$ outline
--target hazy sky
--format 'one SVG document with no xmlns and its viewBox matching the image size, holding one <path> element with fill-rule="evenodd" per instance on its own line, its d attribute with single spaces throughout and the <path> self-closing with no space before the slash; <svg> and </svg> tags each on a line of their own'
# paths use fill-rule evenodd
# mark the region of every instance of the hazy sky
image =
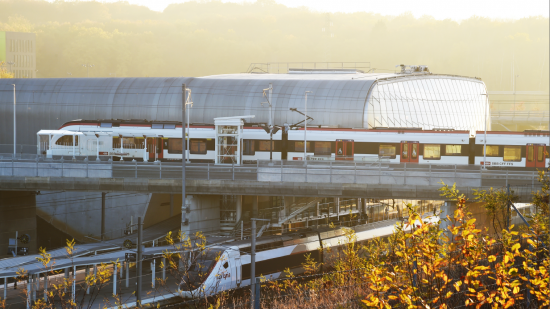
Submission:
<svg viewBox="0 0 550 309">
<path fill-rule="evenodd" d="M 274 0 L 289 7 L 306 6 L 315 11 L 330 12 L 352 12 L 363 11 L 377 13 L 384 15 L 398 15 L 410 11 L 416 18 L 425 15 L 430 15 L 438 19 L 450 18 L 456 20 L 466 19 L 474 15 L 493 18 L 517 19 L 524 17 L 541 15 L 548 18 L 550 9 L 549 0 L 426 0 L 323 0 Z M 130 3 L 147 6 L 152 10 L 161 11 L 171 3 L 180 3 L 190 0 L 124 0 Z M 220 1 L 242 3 L 244 0 L 222 0 Z M 120 0 L 99 0 L 105 2 L 115 2 Z M 255 2 L 249 0 L 245 2 Z"/>
</svg>

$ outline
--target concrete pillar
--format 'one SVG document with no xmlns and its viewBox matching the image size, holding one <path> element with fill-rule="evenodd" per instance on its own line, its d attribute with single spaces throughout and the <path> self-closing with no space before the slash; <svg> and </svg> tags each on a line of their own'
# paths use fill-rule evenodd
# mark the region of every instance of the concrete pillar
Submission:
<svg viewBox="0 0 550 309">
<path fill-rule="evenodd" d="M 6 277 L 2 279 L 4 280 L 4 288 L 3 295 L 3 299 L 6 300 L 7 296 L 7 288 L 8 278 Z"/>
<path fill-rule="evenodd" d="M 258 196 L 253 196 L 252 198 L 253 202 L 252 209 L 252 218 L 257 218 L 258 214 Z"/>
<path fill-rule="evenodd" d="M 242 213 L 242 199 L 243 199 L 242 195 L 238 195 L 236 198 L 236 222 L 237 222 L 241 219 Z"/>
<path fill-rule="evenodd" d="M 220 228 L 220 195 L 187 195 L 187 201 L 189 212 L 186 217 L 188 220 L 189 224 L 185 226 L 183 231 L 188 235 L 200 231 L 204 233 L 219 232 Z"/>
</svg>

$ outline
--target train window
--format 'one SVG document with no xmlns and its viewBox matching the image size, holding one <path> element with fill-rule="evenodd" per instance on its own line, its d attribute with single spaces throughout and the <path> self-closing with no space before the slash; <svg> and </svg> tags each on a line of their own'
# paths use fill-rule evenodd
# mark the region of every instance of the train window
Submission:
<svg viewBox="0 0 550 309">
<path fill-rule="evenodd" d="M 401 158 L 404 159 L 408 159 L 408 143 L 402 143 L 402 147 Z"/>
<path fill-rule="evenodd" d="M 57 145 L 68 146 L 73 146 L 73 135 L 65 135 L 63 136 L 57 140 L 55 144 Z M 78 136 L 75 136 L 75 146 L 78 146 Z"/>
<path fill-rule="evenodd" d="M 205 140 L 195 140 L 191 139 L 190 144 L 190 153 L 193 154 L 205 154 L 207 153 L 206 142 Z"/>
<path fill-rule="evenodd" d="M 112 123 L 102 123 L 101 122 L 100 127 L 105 128 L 112 128 Z"/>
<path fill-rule="evenodd" d="M 393 159 L 396 158 L 396 147 L 393 145 L 385 145 L 381 144 L 379 147 L 379 157 L 389 157 Z"/>
<path fill-rule="evenodd" d="M 244 140 L 243 143 L 243 155 L 255 155 L 255 140 Z"/>
<path fill-rule="evenodd" d="M 522 160 L 521 153 L 521 146 L 504 146 L 504 155 L 503 160 L 506 161 L 516 161 L 518 162 Z"/>
<path fill-rule="evenodd" d="M 314 143 L 315 145 L 314 150 L 315 148 L 314 154 L 317 155 L 331 155 L 331 142 L 320 142 L 318 141 Z"/>
<path fill-rule="evenodd" d="M 126 148 L 130 148 L 134 143 L 134 138 L 132 137 L 123 137 L 122 139 L 123 143 L 123 147 Z"/>
<path fill-rule="evenodd" d="M 461 153 L 461 145 L 446 145 L 445 150 L 445 154 L 448 155 L 460 155 Z"/>
<path fill-rule="evenodd" d="M 537 160 L 538 162 L 542 162 L 544 158 L 543 151 L 543 147 L 539 146 L 538 148 L 537 146 Z"/>
<path fill-rule="evenodd" d="M 168 153 L 173 154 L 182 154 L 182 138 L 169 138 L 168 141 Z"/>
<path fill-rule="evenodd" d="M 412 148 L 411 155 L 412 159 L 416 159 L 418 154 L 418 148 L 417 150 L 418 144 L 414 143 L 412 144 Z"/>
<path fill-rule="evenodd" d="M 528 145 L 527 148 L 527 161 L 529 162 L 533 162 L 534 160 L 534 146 L 532 145 Z"/>
<path fill-rule="evenodd" d="M 176 127 L 176 125 L 174 124 L 164 124 L 164 129 L 175 129 Z"/>
<path fill-rule="evenodd" d="M 492 157 L 496 157 L 499 156 L 499 146 L 497 145 L 487 145 L 487 152 L 486 156 Z"/>
<path fill-rule="evenodd" d="M 259 141 L 259 144 L 258 151 L 270 151 L 270 141 L 268 140 L 266 141 Z M 272 141 L 272 145 L 274 145 L 274 141 Z"/>
<path fill-rule="evenodd" d="M 440 152 L 440 148 L 441 148 L 439 144 L 425 144 L 424 147 L 424 151 L 423 158 L 426 159 L 435 160 L 439 160 L 441 157 Z"/>
<path fill-rule="evenodd" d="M 151 127 L 153 129 L 163 129 L 164 125 L 163 127 L 163 124 L 152 124 Z"/>
<path fill-rule="evenodd" d="M 295 144 L 295 151 L 298 152 L 303 152 L 304 150 L 304 142 L 302 141 L 296 141 Z M 307 152 L 311 152 L 311 142 L 307 142 Z"/>
<path fill-rule="evenodd" d="M 123 137 L 122 139 L 123 143 L 123 148 L 132 149 L 139 149 L 144 147 L 144 139 L 142 138 L 127 137 Z"/>
</svg>

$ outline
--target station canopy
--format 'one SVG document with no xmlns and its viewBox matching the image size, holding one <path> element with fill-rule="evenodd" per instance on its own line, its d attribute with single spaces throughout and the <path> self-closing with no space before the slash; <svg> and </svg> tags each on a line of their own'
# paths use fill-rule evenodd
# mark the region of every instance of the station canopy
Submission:
<svg viewBox="0 0 550 309">
<path fill-rule="evenodd" d="M 76 119 L 136 119 L 152 121 L 181 121 L 182 84 L 193 91 L 191 97 L 194 104 L 190 111 L 190 122 L 197 124 L 214 124 L 214 118 L 244 115 L 255 115 L 254 123 L 268 123 L 269 112 L 263 92 L 272 83 L 272 102 L 274 125 L 280 126 L 298 123 L 303 120 L 305 92 L 309 90 L 307 102 L 307 113 L 312 119 L 307 126 L 317 126 L 349 128 L 408 127 L 428 129 L 484 130 L 485 109 L 487 105 L 485 84 L 479 79 L 459 76 L 425 73 L 364 73 L 356 70 L 338 71 L 297 70 L 282 74 L 257 74 L 251 73 L 218 75 L 194 78 L 72 78 L 26 79 L 0 79 L 0 114 L 4 115 L 0 125 L 1 132 L 12 131 L 13 98 L 13 83 L 17 85 L 17 120 L 18 142 L 26 144 L 35 144 L 37 132 L 43 129 L 57 129 L 65 122 Z M 0 144 L 12 144 L 11 134 L 0 135 Z"/>
</svg>

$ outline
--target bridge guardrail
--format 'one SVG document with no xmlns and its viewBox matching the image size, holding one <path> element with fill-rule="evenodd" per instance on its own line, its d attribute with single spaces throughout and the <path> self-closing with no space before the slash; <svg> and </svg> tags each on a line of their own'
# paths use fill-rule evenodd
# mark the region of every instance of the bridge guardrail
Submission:
<svg viewBox="0 0 550 309">
<path fill-rule="evenodd" d="M 477 187 L 486 186 L 500 187 L 510 184 L 537 187 L 538 171 L 494 170 L 483 170 L 480 166 L 457 165 L 433 165 L 373 163 L 369 162 L 327 161 L 292 161 L 276 160 L 274 161 L 259 161 L 255 164 L 233 165 L 216 165 L 212 163 L 192 163 L 186 165 L 186 178 L 208 180 L 235 180 L 277 182 L 294 182 L 376 184 L 411 185 L 436 185 L 441 181 L 450 184 L 455 183 L 459 186 Z M 130 178 L 163 179 L 181 179 L 181 163 L 175 162 L 99 161 L 78 157 L 74 160 L 58 159 L 59 160 L 48 159 L 41 155 L 31 154 L 19 155 L 15 158 L 10 154 L 0 154 L 0 177 L 16 176 L 23 177 Z"/>
</svg>

